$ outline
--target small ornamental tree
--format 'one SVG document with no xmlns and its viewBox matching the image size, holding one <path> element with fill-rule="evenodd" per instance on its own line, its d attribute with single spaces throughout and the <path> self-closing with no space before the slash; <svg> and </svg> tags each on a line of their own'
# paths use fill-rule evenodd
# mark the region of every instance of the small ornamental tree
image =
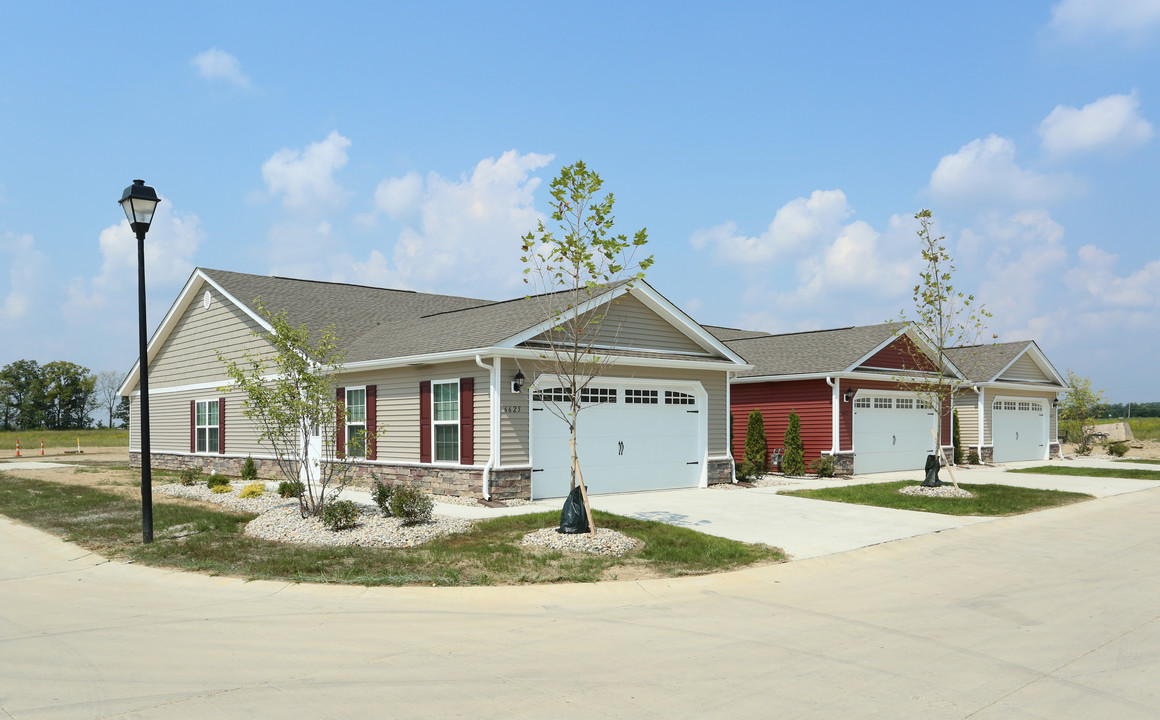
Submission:
<svg viewBox="0 0 1160 720">
<path fill-rule="evenodd" d="M 624 287 L 628 293 L 653 262 L 652 256 L 636 258 L 648 240 L 645 228 L 631 236 L 613 234 L 613 194 L 598 198 L 603 182 L 598 174 L 579 161 L 562 169 L 550 185 L 552 231 L 541 221 L 536 230 L 520 238 L 525 279 L 540 303 L 539 318 L 547 328 L 535 341 L 542 347 L 534 366 L 539 376 L 551 376 L 560 392 L 543 394 L 544 407 L 568 426 L 571 455 L 570 489 L 579 488 L 591 533 L 595 531 L 577 449 L 577 422 L 581 411 L 600 402 L 604 399 L 588 390 L 592 382 L 606 372 L 618 358 L 607 349 L 616 345 L 619 328 L 605 326 L 605 319 L 619 294 L 611 291 Z"/>
<path fill-rule="evenodd" d="M 749 414 L 745 447 L 744 462 L 747 470 L 746 475 L 761 475 L 766 472 L 768 453 L 763 417 L 760 410 L 756 409 Z"/>
<path fill-rule="evenodd" d="M 964 460 L 964 452 L 962 446 L 961 439 L 960 424 L 957 409 L 952 412 L 952 432 L 953 454 L 954 464 L 959 465 L 963 464 Z"/>
<path fill-rule="evenodd" d="M 318 333 L 312 343 L 311 331 L 305 325 L 293 327 L 283 311 L 272 315 L 259 300 L 256 308 L 272 327 L 269 333 L 254 332 L 273 347 L 272 353 L 243 353 L 240 360 L 229 359 L 219 352 L 218 357 L 233 385 L 218 388 L 223 391 L 239 390 L 246 394 L 242 411 L 260 430 L 260 441 L 270 445 L 280 475 L 289 483 L 301 483 L 302 491 L 298 496 L 301 517 L 321 516 L 327 504 L 339 494 L 348 481 L 353 460 L 339 457 L 335 453 L 340 405 L 336 396 L 337 376 L 345 355 L 331 326 Z M 321 458 L 311 457 L 309 438 L 313 432 L 321 437 Z"/>
<path fill-rule="evenodd" d="M 1068 441 L 1086 445 L 1093 419 L 1100 414 L 1104 406 L 1104 390 L 1092 390 L 1090 378 L 1079 375 L 1069 369 L 1067 373 L 1067 390 L 1058 407 L 1059 416 L 1063 421 Z"/>
<path fill-rule="evenodd" d="M 785 447 L 785 454 L 782 461 L 782 470 L 786 476 L 801 476 L 805 474 L 804 451 L 801 436 L 800 418 L 796 412 L 791 411 L 787 428 L 784 439 Z"/>
</svg>

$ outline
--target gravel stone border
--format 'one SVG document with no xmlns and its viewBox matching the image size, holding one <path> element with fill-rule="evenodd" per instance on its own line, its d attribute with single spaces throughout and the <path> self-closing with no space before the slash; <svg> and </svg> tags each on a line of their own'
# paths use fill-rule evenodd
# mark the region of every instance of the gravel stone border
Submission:
<svg viewBox="0 0 1160 720">
<path fill-rule="evenodd" d="M 904 486 L 897 491 L 902 494 L 913 495 L 918 495 L 930 497 L 957 498 L 974 498 L 974 494 L 962 489 L 957 489 L 951 484 L 935 487 L 929 487 L 920 485 Z"/>
<path fill-rule="evenodd" d="M 605 528 L 597 528 L 596 533 L 583 533 L 571 534 L 559 533 L 556 528 L 545 528 L 526 534 L 520 541 L 520 547 L 541 547 L 560 550 L 620 557 L 643 545 L 638 540 L 617 531 Z"/>
</svg>

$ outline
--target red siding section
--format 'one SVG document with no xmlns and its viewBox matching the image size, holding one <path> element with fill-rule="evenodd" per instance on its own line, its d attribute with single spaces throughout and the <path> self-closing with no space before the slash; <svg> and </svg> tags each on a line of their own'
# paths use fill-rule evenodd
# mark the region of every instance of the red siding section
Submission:
<svg viewBox="0 0 1160 720">
<path fill-rule="evenodd" d="M 935 363 L 930 360 L 907 335 L 903 335 L 868 359 L 862 365 L 863 367 L 906 370 L 913 369 L 928 371 L 937 371 Z"/>
<path fill-rule="evenodd" d="M 226 417 L 225 413 L 226 407 L 226 401 L 224 397 L 219 397 L 219 454 L 225 454 L 226 432 Z"/>
<path fill-rule="evenodd" d="M 460 378 L 459 384 L 460 436 L 460 465 L 474 465 L 474 377 Z"/>
<path fill-rule="evenodd" d="M 421 381 L 419 390 L 420 402 L 420 425 L 419 429 L 420 433 L 419 443 L 420 451 L 420 462 L 428 463 L 432 461 L 432 393 L 430 381 Z"/>
<path fill-rule="evenodd" d="M 769 449 L 782 448 L 790 412 L 796 412 L 800 418 L 805 461 L 808 463 L 831 449 L 831 388 L 823 379 L 777 382 L 735 384 L 731 386 L 732 447 L 735 460 L 743 458 L 749 413 L 756 408 L 762 413 Z"/>
<path fill-rule="evenodd" d="M 843 399 L 840 404 L 839 415 L 839 431 L 840 451 L 853 451 L 852 428 L 853 400 L 848 402 L 844 400 L 847 391 L 852 390 L 856 392 L 861 389 L 874 390 L 906 390 L 897 383 L 888 381 L 844 380 L 840 380 L 840 393 Z M 944 410 L 942 420 L 942 445 L 951 445 L 951 417 L 949 409 L 950 403 L 949 395 L 943 404 Z"/>
</svg>

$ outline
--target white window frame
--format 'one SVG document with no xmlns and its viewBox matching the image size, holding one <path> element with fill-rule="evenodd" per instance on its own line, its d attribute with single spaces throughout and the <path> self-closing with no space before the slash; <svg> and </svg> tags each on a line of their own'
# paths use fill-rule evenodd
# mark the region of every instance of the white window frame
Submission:
<svg viewBox="0 0 1160 720">
<path fill-rule="evenodd" d="M 195 444 L 195 454 L 220 454 L 221 441 L 220 436 L 220 414 L 221 410 L 218 398 L 195 400 L 195 416 L 194 420 Z M 217 407 L 217 422 L 213 424 L 208 423 L 209 415 L 209 407 L 211 403 Z M 217 431 L 216 439 L 218 447 L 210 449 L 209 437 L 211 429 Z M 204 425 L 200 423 L 201 417 L 200 409 L 205 406 L 205 417 L 207 421 Z"/>
<path fill-rule="evenodd" d="M 452 465 L 459 465 L 462 450 L 461 445 L 462 440 L 461 435 L 460 419 L 462 412 L 460 405 L 460 382 L 458 378 L 435 380 L 431 381 L 431 456 L 433 464 Z M 454 387 L 455 411 L 453 420 L 437 420 L 438 415 L 436 409 L 436 386 L 450 385 Z M 446 427 L 455 427 L 455 457 L 451 460 L 439 459 L 439 445 L 438 441 L 439 429 Z"/>
<path fill-rule="evenodd" d="M 352 458 L 365 458 L 367 441 L 366 436 L 367 402 L 366 385 L 362 386 L 349 386 L 345 388 L 344 397 L 345 436 L 344 444 L 346 456 Z M 352 421 L 350 409 L 350 393 L 362 391 L 363 401 L 363 406 L 362 421 Z M 359 454 L 352 451 L 351 428 L 357 428 L 363 430 L 363 437 Z"/>
</svg>

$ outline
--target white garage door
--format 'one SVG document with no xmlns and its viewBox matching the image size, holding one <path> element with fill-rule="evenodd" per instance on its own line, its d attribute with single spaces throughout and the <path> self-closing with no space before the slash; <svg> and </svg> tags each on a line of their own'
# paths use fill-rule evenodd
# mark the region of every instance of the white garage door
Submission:
<svg viewBox="0 0 1160 720">
<path fill-rule="evenodd" d="M 1046 458 L 1046 427 L 1044 401 L 1024 398 L 1007 398 L 994 401 L 992 407 L 992 433 L 993 457 L 995 462 L 1009 462 L 1025 460 L 1038 460 Z"/>
<path fill-rule="evenodd" d="M 936 421 L 935 411 L 928 403 L 911 395 L 888 395 L 860 391 L 854 399 L 853 424 L 854 472 L 857 474 L 920 469 L 924 468 L 927 456 L 934 452 L 934 439 L 931 433 Z"/>
<path fill-rule="evenodd" d="M 609 383 L 584 389 L 582 397 L 584 407 L 579 414 L 577 445 L 581 469 L 589 493 L 596 494 L 699 486 L 705 452 L 703 448 L 707 419 L 700 388 L 684 384 L 667 386 Z M 566 496 L 570 488 L 570 451 L 568 426 L 552 409 L 552 405 L 567 409 L 566 394 L 562 388 L 546 388 L 532 393 L 532 496 L 537 499 Z"/>
</svg>

